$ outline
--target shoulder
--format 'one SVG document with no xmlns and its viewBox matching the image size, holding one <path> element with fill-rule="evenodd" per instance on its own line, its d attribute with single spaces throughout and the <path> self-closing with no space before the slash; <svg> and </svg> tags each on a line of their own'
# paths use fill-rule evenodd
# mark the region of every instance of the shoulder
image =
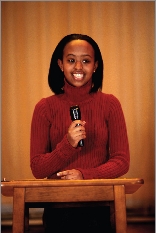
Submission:
<svg viewBox="0 0 156 233">
<path fill-rule="evenodd" d="M 115 116 L 117 114 L 122 114 L 123 110 L 122 112 L 122 107 L 120 102 L 118 98 L 112 94 L 107 94 L 102 92 L 98 92 L 97 98 L 97 102 L 100 104 L 100 108 L 104 110 L 105 112 L 106 118 L 109 118 L 111 116 Z"/>
<path fill-rule="evenodd" d="M 47 106 L 53 104 L 51 103 L 55 103 L 56 99 L 57 99 L 55 95 L 51 95 L 51 96 L 46 97 L 39 100 L 39 102 L 37 102 L 36 106 L 35 104 L 35 108 L 47 108 Z"/>
<path fill-rule="evenodd" d="M 51 121 L 54 115 L 56 115 L 57 112 L 60 111 L 60 107 L 61 108 L 63 103 L 62 102 L 60 99 L 61 97 L 61 95 L 52 95 L 41 99 L 35 106 L 35 108 L 34 112 L 38 114 L 43 115 L 49 119 Z"/>
<path fill-rule="evenodd" d="M 36 104 L 34 108 L 34 112 L 35 116 L 37 114 L 41 116 L 48 116 L 49 114 L 49 110 L 50 110 L 49 106 L 52 105 L 52 102 L 56 103 L 55 102 L 55 95 L 51 95 L 53 96 L 46 97 L 39 100 Z"/>
<path fill-rule="evenodd" d="M 102 93 L 104 92 L 98 92 L 97 95 L 98 102 L 99 100 L 100 102 L 105 104 L 109 106 L 118 105 L 120 105 L 120 102 L 118 98 L 112 94 Z"/>
</svg>

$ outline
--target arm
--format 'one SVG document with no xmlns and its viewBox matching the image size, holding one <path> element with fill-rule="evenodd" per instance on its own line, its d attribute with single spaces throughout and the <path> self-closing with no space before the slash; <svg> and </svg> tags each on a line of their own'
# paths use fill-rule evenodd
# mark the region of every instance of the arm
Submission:
<svg viewBox="0 0 156 233">
<path fill-rule="evenodd" d="M 109 139 L 109 158 L 107 162 L 95 168 L 85 169 L 78 168 L 79 172 L 80 170 L 83 175 L 84 180 L 85 179 L 108 178 L 116 178 L 121 176 L 127 173 L 129 169 L 130 158 L 129 149 L 129 145 L 128 141 L 126 125 L 122 109 L 120 103 L 117 98 L 112 95 L 109 95 L 110 100 L 108 118 L 107 116 Z"/>
<path fill-rule="evenodd" d="M 48 177 L 57 172 L 63 169 L 64 165 L 80 148 L 75 148 L 71 146 L 67 139 L 67 135 L 64 135 L 63 139 L 59 142 L 54 150 L 53 151 L 51 147 L 50 136 L 50 128 L 52 123 L 50 122 L 47 111 L 46 110 L 46 106 L 45 99 L 42 99 L 35 107 L 32 119 L 31 128 L 31 132 L 30 153 L 30 164 L 32 171 L 33 175 L 37 178 L 44 178 Z"/>
</svg>

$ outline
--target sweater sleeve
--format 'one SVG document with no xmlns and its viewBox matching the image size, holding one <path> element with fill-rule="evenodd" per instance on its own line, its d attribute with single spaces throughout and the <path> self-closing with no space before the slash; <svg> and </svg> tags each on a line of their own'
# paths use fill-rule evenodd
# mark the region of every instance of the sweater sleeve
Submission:
<svg viewBox="0 0 156 233">
<path fill-rule="evenodd" d="M 45 99 L 42 99 L 35 107 L 32 119 L 31 126 L 30 148 L 30 165 L 33 175 L 37 178 L 44 178 L 49 177 L 54 174 L 61 170 L 64 165 L 73 155 L 75 153 L 80 149 L 78 148 L 73 148 L 69 143 L 65 134 L 61 142 L 59 142 L 54 150 L 52 150 L 50 140 L 50 131 L 51 123 L 48 117 L 48 114 L 46 110 L 46 103 Z"/>
<path fill-rule="evenodd" d="M 129 145 L 125 120 L 123 112 L 121 105 L 119 101 L 115 96 L 111 95 L 109 95 L 110 100 L 109 101 L 109 107 L 107 123 L 108 123 L 109 145 L 109 158 L 107 162 L 97 167 L 88 169 L 84 169 L 78 168 L 78 169 L 83 175 L 84 179 L 86 179 L 115 178 L 119 177 L 127 173 L 129 169 L 130 161 Z"/>
</svg>

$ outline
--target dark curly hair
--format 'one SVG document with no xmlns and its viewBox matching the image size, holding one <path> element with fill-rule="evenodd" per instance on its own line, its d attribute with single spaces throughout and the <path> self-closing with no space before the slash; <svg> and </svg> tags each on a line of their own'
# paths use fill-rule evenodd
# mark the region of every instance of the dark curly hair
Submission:
<svg viewBox="0 0 156 233">
<path fill-rule="evenodd" d="M 92 38 L 87 35 L 77 34 L 71 34 L 66 36 L 58 43 L 52 55 L 49 71 L 48 78 L 48 83 L 50 88 L 55 94 L 59 94 L 64 93 L 63 89 L 64 83 L 64 75 L 59 66 L 58 65 L 58 59 L 62 60 L 63 58 L 63 51 L 66 44 L 73 40 L 84 40 L 91 44 L 92 48 L 93 46 L 95 57 L 95 61 L 98 61 L 98 66 L 95 73 L 93 73 L 92 80 L 93 85 L 91 91 L 89 92 L 95 92 L 102 89 L 103 73 L 103 61 L 101 53 L 99 48 L 97 44 Z"/>
</svg>

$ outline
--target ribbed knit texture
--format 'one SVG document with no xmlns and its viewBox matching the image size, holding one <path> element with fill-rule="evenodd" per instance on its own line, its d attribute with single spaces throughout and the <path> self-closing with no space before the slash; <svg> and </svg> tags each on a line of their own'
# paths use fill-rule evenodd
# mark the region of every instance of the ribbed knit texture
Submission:
<svg viewBox="0 0 156 233">
<path fill-rule="evenodd" d="M 116 178 L 126 174 L 129 168 L 130 157 L 126 126 L 122 108 L 117 98 L 112 95 L 99 92 L 90 94 L 89 92 L 91 88 L 91 80 L 84 87 L 74 87 L 65 82 L 65 94 L 55 95 L 42 99 L 36 104 L 32 118 L 31 133 L 30 162 L 33 175 L 37 178 L 46 178 L 59 179 L 56 174 L 57 172 L 70 169 L 78 169 L 83 175 L 84 179 Z M 67 140 L 67 132 L 71 122 L 69 108 L 73 105 L 79 105 L 81 112 L 81 119 L 86 121 L 85 130 L 86 128 L 86 138 L 84 141 L 84 147 L 80 148 L 73 148 Z"/>
</svg>

